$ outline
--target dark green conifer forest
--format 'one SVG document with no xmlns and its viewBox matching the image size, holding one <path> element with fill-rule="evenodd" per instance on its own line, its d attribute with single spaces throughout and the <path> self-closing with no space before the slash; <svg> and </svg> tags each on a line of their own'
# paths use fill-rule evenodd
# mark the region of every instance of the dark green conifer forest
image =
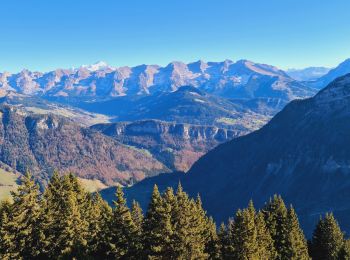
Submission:
<svg viewBox="0 0 350 260">
<path fill-rule="evenodd" d="M 212 218 L 207 215 L 203 207 L 199 196 L 195 199 L 189 197 L 180 184 L 175 192 L 171 187 L 161 194 L 155 185 L 147 211 L 143 213 L 138 203 L 134 201 L 131 208 L 128 207 L 122 188 L 118 187 L 113 207 L 109 206 L 98 193 L 92 194 L 85 191 L 74 175 L 69 174 L 62 176 L 55 172 L 44 192 L 40 192 L 39 188 L 29 174 L 25 176 L 19 189 L 12 194 L 13 201 L 2 201 L 0 207 L 0 259 L 7 259 L 190 259 L 279 259 L 314 259 L 319 260 L 350 259 L 350 241 L 346 240 L 334 216 L 330 213 L 320 219 L 315 229 L 311 241 L 307 241 L 300 226 L 296 212 L 292 206 L 287 207 L 280 196 L 273 196 L 260 211 L 255 208 L 251 200 L 246 208 L 237 211 L 227 222 L 217 227 Z"/>
</svg>

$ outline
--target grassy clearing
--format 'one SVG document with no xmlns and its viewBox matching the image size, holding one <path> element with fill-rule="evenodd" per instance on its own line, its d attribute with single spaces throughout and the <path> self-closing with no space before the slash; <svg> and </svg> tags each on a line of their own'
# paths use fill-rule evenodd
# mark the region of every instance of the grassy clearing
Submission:
<svg viewBox="0 0 350 260">
<path fill-rule="evenodd" d="M 12 199 L 11 198 L 10 192 L 16 190 L 18 186 L 17 181 L 19 176 L 13 173 L 5 171 L 6 170 L 0 169 L 0 200 L 8 199 Z"/>
<path fill-rule="evenodd" d="M 25 110 L 36 114 L 54 114 L 72 119 L 80 123 L 88 126 L 99 123 L 109 123 L 111 119 L 110 117 L 100 114 L 95 113 L 91 113 L 84 111 L 58 107 L 52 107 L 47 109 L 35 107 L 25 107 Z"/>
</svg>

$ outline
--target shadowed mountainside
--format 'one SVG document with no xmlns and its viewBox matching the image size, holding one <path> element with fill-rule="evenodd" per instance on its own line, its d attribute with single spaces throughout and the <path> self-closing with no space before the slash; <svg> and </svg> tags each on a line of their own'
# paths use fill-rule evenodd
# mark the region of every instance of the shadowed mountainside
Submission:
<svg viewBox="0 0 350 260">
<path fill-rule="evenodd" d="M 311 228 L 320 215 L 326 212 L 333 211 L 346 230 L 350 230 L 350 222 L 348 221 L 350 192 L 350 156 L 350 74 L 336 80 L 311 99 L 293 101 L 260 130 L 220 145 L 199 159 L 181 180 L 185 190 L 189 191 L 191 195 L 201 194 L 205 208 L 219 221 L 225 220 L 235 209 L 243 207 L 251 198 L 259 208 L 271 196 L 276 193 L 282 195 L 288 203 L 295 205 L 308 235 L 310 235 Z M 147 181 L 149 185 L 143 186 L 142 182 L 132 187 L 130 193 L 137 196 L 137 191 L 143 194 L 148 194 L 153 183 L 157 183 L 157 177 Z M 178 179 L 170 179 L 167 185 L 172 186 L 176 185 Z M 162 175 L 161 180 L 165 183 L 166 175 Z"/>
</svg>

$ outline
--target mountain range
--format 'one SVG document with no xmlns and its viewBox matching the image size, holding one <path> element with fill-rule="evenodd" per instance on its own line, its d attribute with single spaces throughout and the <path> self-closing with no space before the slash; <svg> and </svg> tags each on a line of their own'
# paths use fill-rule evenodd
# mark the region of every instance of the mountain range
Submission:
<svg viewBox="0 0 350 260">
<path fill-rule="evenodd" d="M 245 206 L 248 199 L 253 198 L 258 206 L 275 192 L 283 195 L 287 202 L 295 203 L 305 226 L 314 221 L 318 213 L 332 210 L 342 219 L 347 209 L 344 201 L 334 204 L 335 200 L 343 201 L 334 193 L 339 190 L 346 195 L 345 188 L 334 189 L 334 185 L 347 185 L 341 174 L 346 171 L 346 141 L 347 121 L 344 112 L 347 108 L 347 77 L 337 80 L 314 97 L 309 99 L 329 82 L 350 71 L 349 59 L 319 78 L 315 78 L 318 68 L 301 71 L 302 79 L 269 65 L 243 60 L 235 62 L 226 60 L 222 62 L 208 62 L 200 61 L 191 63 L 173 62 L 164 67 L 156 65 L 142 65 L 134 67 L 114 67 L 102 62 L 71 69 L 60 69 L 46 73 L 24 70 L 19 73 L 0 73 L 1 108 L 0 139 L 0 168 L 10 172 L 23 173 L 27 170 L 31 170 L 39 182 L 44 186 L 54 169 L 75 172 L 81 179 L 101 182 L 105 186 L 119 185 L 134 186 L 126 191 L 129 197 L 145 201 L 151 185 L 160 181 L 162 185 L 173 185 L 180 179 L 191 194 L 201 193 L 205 207 L 218 220 L 224 220 L 235 208 Z M 217 209 L 215 201 L 219 196 L 228 206 Z M 344 157 L 334 158 L 338 153 L 333 149 L 339 145 Z M 306 190 L 311 182 L 315 182 L 315 189 Z M 297 183 L 302 192 L 295 195 Z M 334 175 L 324 175 L 325 169 Z M 317 204 L 317 195 L 321 198 L 321 204 Z M 110 196 L 108 188 L 103 195 Z M 323 198 L 320 189 L 326 192 Z"/>
<path fill-rule="evenodd" d="M 114 68 L 102 62 L 89 66 L 85 66 L 75 69 L 59 69 L 45 73 L 41 72 L 33 72 L 26 70 L 13 74 L 5 72 L 0 74 L 0 94 L 4 95 L 9 91 L 15 91 L 22 94 L 51 97 L 62 97 L 70 98 L 74 97 L 101 98 L 150 94 L 161 91 L 171 92 L 176 90 L 180 87 L 186 85 L 194 86 L 209 93 L 227 97 L 242 98 L 279 97 L 290 100 L 310 95 L 314 92 L 307 86 L 289 77 L 287 73 L 275 67 L 264 64 L 260 64 L 245 60 L 235 62 L 228 60 L 221 62 L 206 62 L 200 61 L 186 64 L 182 62 L 173 62 L 164 67 L 156 65 L 142 65 L 134 67 L 126 67 Z"/>
<path fill-rule="evenodd" d="M 132 187 L 127 191 L 130 199 L 138 199 L 145 202 L 147 192 L 151 191 L 154 183 L 160 183 L 160 187 L 171 186 L 176 186 L 180 179 L 185 190 L 189 191 L 192 196 L 201 195 L 204 206 L 217 221 L 222 221 L 226 219 L 238 208 L 243 208 L 251 198 L 258 208 L 274 194 L 281 194 L 286 201 L 295 205 L 303 226 L 309 236 L 315 222 L 319 219 L 319 215 L 332 211 L 346 230 L 350 230 L 350 224 L 348 217 L 350 210 L 349 204 L 350 192 L 349 169 L 350 117 L 350 74 L 335 80 L 313 98 L 292 101 L 267 124 L 259 130 L 220 145 L 199 159 L 185 175 L 164 175 L 148 179 Z M 105 191 L 107 198 L 109 191 Z"/>
<path fill-rule="evenodd" d="M 46 72 L 36 72 L 25 69 L 18 73 L 12 73 L 6 72 L 0 73 L 0 95 L 4 96 L 10 91 L 33 96 L 64 98 L 70 99 L 75 98 L 92 101 L 98 99 L 103 99 L 124 96 L 147 95 L 161 91 L 172 92 L 185 85 L 193 86 L 211 94 L 233 98 L 248 98 L 277 97 L 290 100 L 309 96 L 315 93 L 313 88 L 322 88 L 338 77 L 350 72 L 350 61 L 346 60 L 333 69 L 322 67 L 311 67 L 303 69 L 290 69 L 285 72 L 271 65 L 256 63 L 246 60 L 214 62 L 207 62 L 200 60 L 186 64 L 177 60 L 163 67 L 159 65 L 140 65 L 133 67 L 113 67 L 104 62 L 100 62 L 90 65 L 84 65 L 78 68 L 62 69 Z"/>
<path fill-rule="evenodd" d="M 308 68 L 300 69 L 290 69 L 286 70 L 286 73 L 291 77 L 296 80 L 301 81 L 311 81 L 316 80 L 321 77 L 327 74 L 330 70 L 330 68 L 324 67 L 306 67 Z"/>
</svg>

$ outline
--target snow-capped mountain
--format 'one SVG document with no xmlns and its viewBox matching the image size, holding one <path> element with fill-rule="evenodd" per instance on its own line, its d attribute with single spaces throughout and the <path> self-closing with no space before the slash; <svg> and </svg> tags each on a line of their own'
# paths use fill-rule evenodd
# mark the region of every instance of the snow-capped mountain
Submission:
<svg viewBox="0 0 350 260">
<path fill-rule="evenodd" d="M 283 71 L 270 65 L 254 63 L 246 60 L 240 60 L 236 62 L 226 60 L 222 62 L 209 62 L 199 61 L 187 64 L 180 62 L 173 62 L 164 67 L 156 65 L 141 65 L 134 67 L 113 67 L 104 62 L 99 62 L 92 65 L 84 65 L 76 69 L 59 69 L 46 73 L 24 70 L 17 74 L 0 73 L 0 92 L 3 96 L 9 91 L 15 91 L 20 93 L 50 97 L 80 97 L 107 98 L 121 96 L 146 95 L 161 91 L 172 92 L 185 85 L 193 86 L 213 94 L 226 97 L 239 98 L 278 97 L 287 100 L 309 96 L 315 93 L 313 89 L 293 79 Z"/>
<path fill-rule="evenodd" d="M 89 65 L 82 65 L 81 68 L 85 68 L 90 71 L 92 72 L 102 70 L 114 70 L 115 68 L 116 67 L 109 66 L 106 62 L 102 61 L 100 61 L 93 64 Z"/>
</svg>

